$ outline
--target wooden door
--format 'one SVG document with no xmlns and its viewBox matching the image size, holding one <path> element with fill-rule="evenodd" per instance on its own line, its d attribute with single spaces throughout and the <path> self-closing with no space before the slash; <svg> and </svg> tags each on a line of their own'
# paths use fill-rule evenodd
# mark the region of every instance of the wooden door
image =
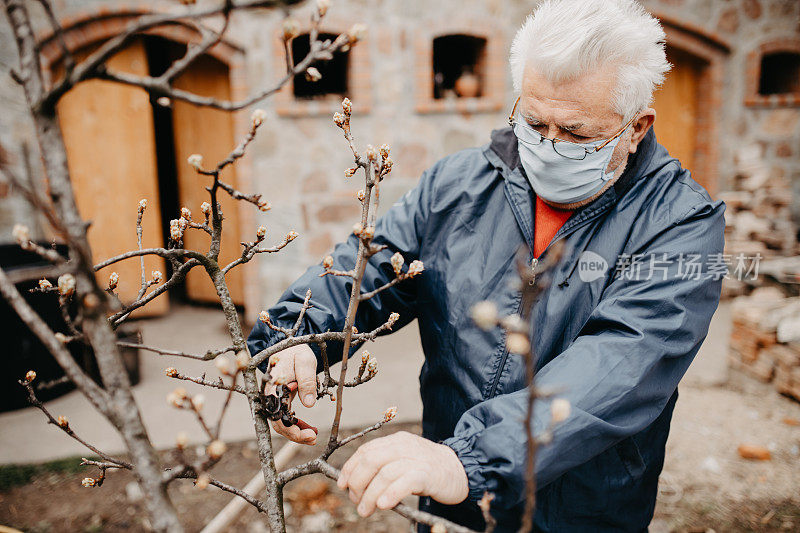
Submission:
<svg viewBox="0 0 800 533">
<path fill-rule="evenodd" d="M 138 202 L 145 197 L 149 201 L 143 223 L 143 244 L 145 248 L 163 246 L 153 120 L 149 98 L 144 90 L 108 81 L 91 80 L 78 84 L 58 102 L 57 111 L 66 147 L 68 163 L 79 212 L 84 219 L 91 221 L 88 237 L 96 262 L 137 248 L 136 223 Z M 109 274 L 115 270 L 119 275 L 119 293 L 124 303 L 134 300 L 139 289 L 141 280 L 140 260 L 134 257 L 99 271 L 98 279 L 101 286 L 107 285 Z M 139 38 L 108 61 L 110 69 L 141 75 L 148 74 L 148 66 L 143 42 Z M 167 294 L 163 294 L 136 312 L 133 316 L 154 316 L 168 311 Z M 157 256 L 146 256 L 145 265 L 148 280 L 153 269 L 165 272 L 165 261 Z M 77 52 L 76 59 L 84 59 L 96 46 Z M 58 67 L 54 72 L 57 78 L 60 74 Z"/>
<path fill-rule="evenodd" d="M 697 143 L 698 117 L 698 92 L 701 88 L 699 83 L 705 65 L 702 61 L 688 53 L 667 46 L 667 59 L 673 66 L 662 87 L 654 96 L 654 105 L 657 115 L 654 127 L 658 141 L 669 151 L 670 155 L 679 159 L 683 167 L 695 171 Z M 706 177 L 693 173 L 693 177 L 702 184 Z"/>
<path fill-rule="evenodd" d="M 202 221 L 201 203 L 210 200 L 205 187 L 212 183 L 210 177 L 200 175 L 186 162 L 190 154 L 202 154 L 205 168 L 213 168 L 228 155 L 235 145 L 233 113 L 206 107 L 200 107 L 176 100 L 173 105 L 173 126 L 175 150 L 177 161 L 178 194 L 181 205 L 189 208 L 194 219 Z M 175 87 L 190 90 L 194 93 L 223 100 L 231 99 L 228 67 L 211 56 L 201 56 L 175 82 Z M 223 239 L 221 245 L 220 262 L 223 266 L 241 255 L 239 205 L 221 189 L 218 196 L 223 212 Z M 207 274 L 199 268 L 191 270 L 187 278 L 187 295 L 191 300 L 218 302 L 216 291 Z M 244 289 L 241 268 L 235 268 L 225 277 L 234 302 L 240 305 L 244 303 Z M 191 230 L 186 233 L 184 244 L 189 248 L 207 252 L 211 236 L 199 230 Z M 226 168 L 221 174 L 223 181 L 237 188 L 235 164 Z M 249 240 L 255 239 L 255 229 Z"/>
</svg>

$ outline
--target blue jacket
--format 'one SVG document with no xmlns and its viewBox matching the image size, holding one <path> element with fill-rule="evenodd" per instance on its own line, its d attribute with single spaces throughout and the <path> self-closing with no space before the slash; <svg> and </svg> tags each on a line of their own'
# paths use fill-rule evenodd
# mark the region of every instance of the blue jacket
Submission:
<svg viewBox="0 0 800 533">
<path fill-rule="evenodd" d="M 536 530 L 541 531 L 645 531 L 652 517 L 677 386 L 704 339 L 720 297 L 721 281 L 726 271 L 723 255 L 724 203 L 712 199 L 659 143 L 651 128 L 618 181 L 597 199 L 573 213 L 552 240 L 565 242 L 565 255 L 552 273 L 552 282 L 532 309 L 531 332 L 538 359 L 536 386 L 557 391 L 573 405 L 570 417 L 556 427 L 551 444 L 539 447 L 536 460 L 537 488 Z M 523 359 L 507 353 L 502 330 L 482 331 L 472 324 L 469 310 L 478 301 L 493 300 L 503 315 L 520 310 L 515 255 L 521 244 L 533 249 L 535 195 L 519 163 L 516 140 L 510 129 L 493 131 L 491 144 L 447 156 L 425 172 L 418 183 L 377 222 L 375 242 L 388 247 L 370 260 L 362 286 L 366 293 L 394 278 L 389 259 L 398 250 L 408 263 L 416 258 L 424 262 L 425 273 L 379 294 L 359 307 L 356 323 L 359 332 L 376 328 L 394 311 L 400 314 L 399 328 L 417 318 L 426 359 L 420 375 L 424 437 L 449 445 L 463 462 L 469 481 L 469 499 L 458 506 L 446 506 L 422 497 L 420 507 L 476 529 L 484 523 L 475 503 L 487 491 L 496 494 L 492 509 L 499 522 L 497 531 L 516 531 L 524 504 L 526 384 Z M 297 279 L 269 311 L 274 321 L 291 327 L 309 287 L 313 296 L 301 333 L 342 330 L 351 283 L 347 278 L 317 275 L 324 269 L 318 264 Z M 253 355 L 280 339 L 260 322 L 249 335 L 248 346 Z M 351 269 L 358 243 L 352 235 L 333 252 L 335 268 Z M 549 401 L 537 402 L 533 422 L 536 434 L 543 432 L 550 420 Z M 341 346 L 332 345 L 327 353 L 341 355 Z"/>
</svg>

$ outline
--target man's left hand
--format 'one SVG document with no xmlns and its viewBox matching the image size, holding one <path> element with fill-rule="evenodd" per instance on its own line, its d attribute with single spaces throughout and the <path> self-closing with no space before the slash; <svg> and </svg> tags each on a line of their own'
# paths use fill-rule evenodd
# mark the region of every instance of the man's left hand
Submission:
<svg viewBox="0 0 800 533">
<path fill-rule="evenodd" d="M 370 516 L 376 508 L 389 509 L 394 507 L 405 497 L 411 495 L 429 496 L 440 503 L 452 505 L 462 502 L 468 496 L 468 481 L 462 464 L 451 448 L 407 432 L 403 431 L 364 443 L 343 466 L 337 484 L 340 489 L 348 488 L 351 501 L 358 505 L 357 510 L 362 517 Z"/>
</svg>

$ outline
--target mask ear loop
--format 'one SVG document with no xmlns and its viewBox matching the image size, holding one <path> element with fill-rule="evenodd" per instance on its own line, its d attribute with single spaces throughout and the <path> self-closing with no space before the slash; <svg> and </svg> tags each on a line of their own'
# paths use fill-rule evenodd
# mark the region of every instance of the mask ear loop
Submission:
<svg viewBox="0 0 800 533">
<path fill-rule="evenodd" d="M 599 151 L 615 139 L 622 135 L 627 129 L 634 121 L 639 113 L 637 112 L 623 127 L 622 129 L 618 131 L 615 135 L 605 141 L 595 148 L 595 152 Z"/>
<path fill-rule="evenodd" d="M 509 113 L 508 119 L 509 125 L 513 127 L 514 123 L 514 115 L 519 102 L 521 96 L 518 96 L 515 102 L 510 114 Z"/>
</svg>

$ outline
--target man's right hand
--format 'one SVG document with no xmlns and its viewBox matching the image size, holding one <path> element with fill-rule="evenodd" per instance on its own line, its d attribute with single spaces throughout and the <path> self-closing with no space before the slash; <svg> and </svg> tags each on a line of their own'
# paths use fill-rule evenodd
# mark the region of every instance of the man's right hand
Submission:
<svg viewBox="0 0 800 533">
<path fill-rule="evenodd" d="M 317 363 L 315 353 L 306 345 L 299 345 L 286 349 L 271 356 L 271 360 L 277 359 L 277 363 L 272 368 L 270 372 L 273 380 L 280 378 L 293 389 L 292 400 L 296 394 L 300 394 L 301 403 L 307 407 L 312 407 L 316 401 L 316 371 Z M 312 445 L 316 444 L 317 433 L 311 429 L 301 429 L 296 425 L 287 427 L 279 420 L 270 422 L 274 431 L 297 443 Z M 275 385 L 267 389 L 267 393 L 274 393 Z"/>
</svg>

